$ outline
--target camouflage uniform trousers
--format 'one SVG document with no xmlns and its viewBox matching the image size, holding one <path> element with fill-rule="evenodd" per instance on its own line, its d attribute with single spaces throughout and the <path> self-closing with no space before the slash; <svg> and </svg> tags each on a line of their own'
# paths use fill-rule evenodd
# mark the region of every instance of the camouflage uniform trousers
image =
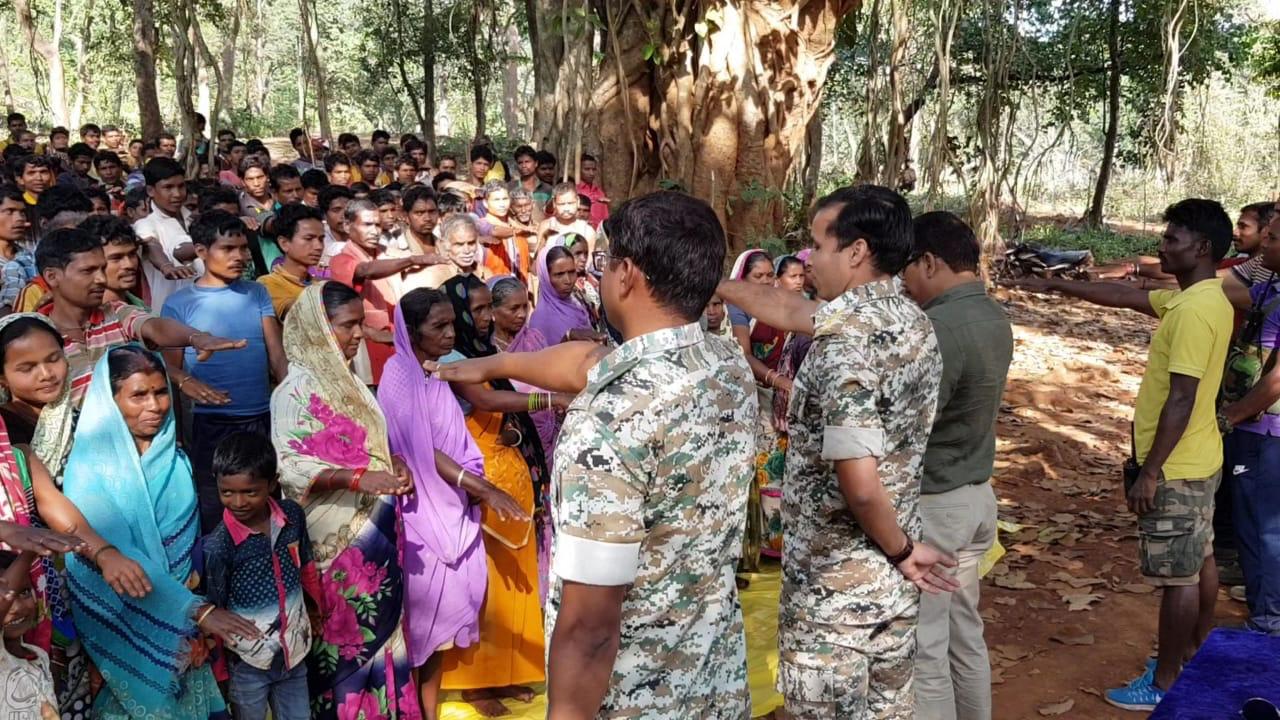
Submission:
<svg viewBox="0 0 1280 720">
<path fill-rule="evenodd" d="M 915 695 L 913 689 L 918 603 L 913 603 L 909 610 L 896 618 L 874 626 L 827 626 L 785 621 L 779 631 L 780 645 L 778 688 L 784 698 L 786 710 L 794 720 L 912 720 L 915 715 Z"/>
<path fill-rule="evenodd" d="M 1214 497 L 1222 476 L 1220 471 L 1210 477 L 1201 479 L 1165 480 L 1162 475 L 1157 484 L 1154 502 L 1156 509 L 1139 517 L 1139 548 L 1141 572 L 1148 583 L 1158 586 L 1184 586 L 1197 584 L 1204 559 L 1212 554 Z"/>
</svg>

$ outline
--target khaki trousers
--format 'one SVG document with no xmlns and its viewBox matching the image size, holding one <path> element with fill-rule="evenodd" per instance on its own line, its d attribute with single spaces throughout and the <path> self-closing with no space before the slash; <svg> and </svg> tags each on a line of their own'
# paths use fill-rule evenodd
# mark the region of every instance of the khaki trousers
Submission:
<svg viewBox="0 0 1280 720">
<path fill-rule="evenodd" d="M 979 608 L 979 562 L 995 540 L 997 513 L 996 499 L 990 483 L 968 485 L 945 493 L 921 495 L 919 507 L 923 521 L 925 542 L 959 560 L 956 577 L 962 586 L 952 594 L 922 594 L 917 635 L 915 685 L 918 720 L 991 720 L 990 665 Z"/>
</svg>

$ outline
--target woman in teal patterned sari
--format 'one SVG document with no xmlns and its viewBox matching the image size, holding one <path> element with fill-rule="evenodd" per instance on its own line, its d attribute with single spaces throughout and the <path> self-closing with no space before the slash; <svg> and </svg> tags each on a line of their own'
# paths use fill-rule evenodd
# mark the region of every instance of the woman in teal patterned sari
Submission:
<svg viewBox="0 0 1280 720">
<path fill-rule="evenodd" d="M 64 491 L 108 544 L 94 555 L 112 546 L 141 565 L 150 580 L 151 591 L 141 598 L 118 594 L 106 583 L 90 557 L 68 556 L 67 569 L 76 628 L 105 685 L 94 702 L 93 717 L 199 720 L 226 717 L 225 705 L 205 656 L 201 631 L 222 636 L 256 637 L 256 629 L 238 616 L 205 604 L 192 590 L 198 579 L 191 568 L 197 532 L 196 500 L 189 461 L 176 445 L 174 419 L 162 360 L 138 345 L 113 348 L 98 362 L 82 410 L 64 477 Z"/>
</svg>

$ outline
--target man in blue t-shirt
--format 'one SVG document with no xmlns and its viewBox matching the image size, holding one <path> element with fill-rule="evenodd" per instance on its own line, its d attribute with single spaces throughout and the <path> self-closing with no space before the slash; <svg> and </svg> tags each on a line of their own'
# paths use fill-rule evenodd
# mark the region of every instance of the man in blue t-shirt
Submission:
<svg viewBox="0 0 1280 720">
<path fill-rule="evenodd" d="M 210 386 L 224 389 L 230 400 L 223 405 L 194 405 L 191 442 L 188 447 L 199 498 L 202 534 L 213 530 L 221 520 L 222 507 L 211 471 L 214 450 L 221 438 L 236 432 L 254 432 L 270 436 L 269 406 L 272 376 L 278 381 L 287 373 L 281 326 L 275 315 L 270 296 L 261 284 L 242 280 L 242 271 L 252 261 L 245 226 L 234 214 L 217 210 L 203 214 L 189 232 L 198 255 L 204 263 L 205 272 L 192 286 L 170 295 L 164 305 L 161 316 L 176 319 L 204 333 L 242 338 L 248 342 L 245 349 L 204 358 L 189 348 L 181 355 L 172 350 L 168 362 L 182 364 L 193 377 Z"/>
</svg>

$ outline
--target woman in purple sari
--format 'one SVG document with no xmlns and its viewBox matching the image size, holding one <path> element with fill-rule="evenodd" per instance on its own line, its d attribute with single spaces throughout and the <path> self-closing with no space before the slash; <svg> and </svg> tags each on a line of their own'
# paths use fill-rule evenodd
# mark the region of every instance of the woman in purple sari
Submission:
<svg viewBox="0 0 1280 720">
<path fill-rule="evenodd" d="M 539 254 L 536 264 L 539 282 L 537 303 L 525 327 L 512 341 L 508 352 L 533 352 L 569 340 L 605 341 L 605 336 L 594 330 L 589 312 L 575 294 L 577 279 L 577 265 L 570 251 L 562 246 L 547 246 Z M 562 418 L 554 408 L 531 413 L 541 439 L 548 467 L 553 464 L 554 449 Z M 538 390 L 517 386 L 519 391 Z"/>
<path fill-rule="evenodd" d="M 427 375 L 422 364 L 452 352 L 455 343 L 454 310 L 447 298 L 437 290 L 418 289 L 407 293 L 396 307 L 394 321 L 395 354 L 387 361 L 377 397 L 386 418 L 391 452 L 405 461 L 414 478 L 414 494 L 401 498 L 406 641 L 411 665 L 418 669 L 422 708 L 426 719 L 437 718 L 441 672 L 441 650 L 472 645 L 479 637 L 479 614 L 485 598 L 488 570 L 480 530 L 480 508 L 474 502 L 485 503 L 502 518 L 527 518 L 513 499 L 484 478 L 483 457 L 467 428 L 465 418 L 449 384 Z"/>
</svg>

